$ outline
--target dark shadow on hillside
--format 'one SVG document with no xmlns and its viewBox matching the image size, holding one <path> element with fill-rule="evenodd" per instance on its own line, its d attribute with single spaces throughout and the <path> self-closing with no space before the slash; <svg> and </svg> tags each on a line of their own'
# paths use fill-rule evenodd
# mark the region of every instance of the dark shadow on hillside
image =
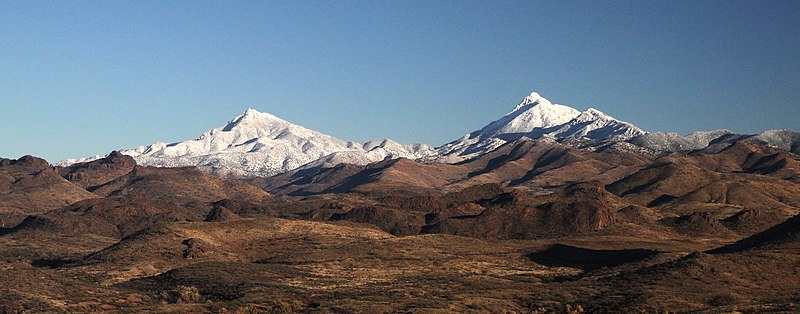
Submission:
<svg viewBox="0 0 800 314">
<path fill-rule="evenodd" d="M 731 244 L 707 251 L 707 253 L 715 254 L 734 253 L 768 247 L 779 248 L 783 246 L 790 249 L 795 247 L 800 240 L 800 215 L 796 215 L 779 224 L 772 227 L 764 231 L 743 239 Z"/>
<path fill-rule="evenodd" d="M 39 259 L 31 261 L 31 266 L 39 268 L 59 268 L 63 267 L 68 266 L 77 262 L 76 260 L 60 259 Z"/>
<path fill-rule="evenodd" d="M 597 250 L 577 247 L 561 244 L 555 244 L 544 250 L 530 253 L 526 256 L 532 261 L 550 267 L 567 267 L 578 268 L 588 271 L 594 270 L 606 267 L 614 267 L 628 263 L 640 261 L 660 253 L 659 251 L 642 249 L 610 250 Z"/>
</svg>

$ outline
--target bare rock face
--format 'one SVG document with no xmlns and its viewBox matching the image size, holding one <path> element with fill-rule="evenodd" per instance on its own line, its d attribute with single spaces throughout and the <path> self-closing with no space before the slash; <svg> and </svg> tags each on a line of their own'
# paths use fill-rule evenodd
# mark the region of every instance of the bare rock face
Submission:
<svg viewBox="0 0 800 314">
<path fill-rule="evenodd" d="M 697 236 L 711 234 L 727 234 L 731 232 L 726 228 L 715 218 L 713 214 L 706 212 L 694 212 L 689 214 L 676 217 L 669 217 L 661 220 L 662 223 L 676 230 L 677 232 L 693 236 Z"/>
<path fill-rule="evenodd" d="M 182 254 L 184 258 L 189 259 L 197 258 L 201 257 L 205 255 L 207 251 L 210 251 L 210 244 L 200 239 L 194 238 L 189 238 L 182 242 L 186 247 Z"/>
<path fill-rule="evenodd" d="M 10 165 L 15 165 L 23 167 L 27 167 L 40 169 L 51 166 L 46 160 L 28 155 L 26 155 L 18 159 L 10 161 Z"/>
<path fill-rule="evenodd" d="M 603 229 L 617 222 L 615 214 L 617 208 L 611 194 L 605 190 L 604 184 L 598 182 L 590 182 L 575 184 L 567 187 L 564 194 L 568 197 L 579 201 L 570 205 L 576 209 L 575 214 L 575 220 L 578 228 L 584 228 L 588 230 L 598 230 Z"/>
<path fill-rule="evenodd" d="M 89 162 L 75 164 L 65 167 L 59 169 L 59 173 L 66 179 L 85 188 L 89 189 L 107 183 L 132 171 L 136 165 L 135 161 L 132 157 L 121 154 L 117 151 L 113 151 L 107 157 Z"/>
<path fill-rule="evenodd" d="M 678 217 L 676 220 L 677 223 L 685 225 L 704 226 L 716 226 L 717 222 L 714 218 L 710 213 L 700 212 L 695 212 L 685 216 Z"/>
<path fill-rule="evenodd" d="M 171 303 L 178 304 L 186 304 L 199 303 L 204 301 L 204 298 L 200 292 L 197 287 L 191 286 L 183 286 L 181 285 L 172 290 L 165 294 L 165 299 Z"/>
<path fill-rule="evenodd" d="M 242 218 L 227 208 L 217 203 L 215 203 L 212 209 L 208 214 L 204 220 L 209 222 L 214 221 L 225 221 L 238 220 Z"/>
</svg>

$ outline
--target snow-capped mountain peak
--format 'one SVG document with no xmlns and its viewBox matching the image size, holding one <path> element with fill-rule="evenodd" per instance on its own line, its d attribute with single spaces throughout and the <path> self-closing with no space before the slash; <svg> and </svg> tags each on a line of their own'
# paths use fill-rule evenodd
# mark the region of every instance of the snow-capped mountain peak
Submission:
<svg viewBox="0 0 800 314">
<path fill-rule="evenodd" d="M 438 153 L 443 156 L 442 161 L 455 162 L 493 150 L 507 142 L 514 140 L 537 129 L 553 127 L 566 123 L 580 114 L 578 110 L 567 106 L 554 104 L 536 92 L 532 92 L 527 96 L 510 112 L 499 119 L 492 122 L 481 129 L 465 135 L 461 138 L 437 148 Z"/>
<path fill-rule="evenodd" d="M 562 124 L 566 122 L 580 114 L 578 110 L 567 106 L 555 104 L 542 97 L 538 93 L 534 92 L 522 100 L 513 110 L 501 118 L 491 123 L 479 131 L 482 136 L 495 136 L 505 134 L 527 133 L 537 128 L 544 128 Z"/>
<path fill-rule="evenodd" d="M 230 121 L 225 126 L 206 132 L 209 133 L 212 131 L 223 132 L 229 132 L 233 131 L 238 132 L 257 132 L 268 133 L 280 128 L 284 128 L 293 124 L 289 122 L 268 113 L 261 112 L 252 108 L 248 108 L 245 112 L 239 115 Z"/>
<path fill-rule="evenodd" d="M 273 115 L 265 112 L 261 112 L 257 110 L 252 108 L 248 108 L 247 110 L 238 116 L 231 120 L 229 124 L 242 125 L 250 125 L 272 123 L 278 123 L 285 124 L 289 122 Z"/>
<path fill-rule="evenodd" d="M 536 92 L 532 92 L 532 93 L 524 98 L 512 111 L 512 112 L 517 111 L 526 107 L 526 106 L 530 106 L 535 105 L 542 103 L 546 105 L 553 105 L 547 99 L 543 98 L 540 94 Z"/>
<path fill-rule="evenodd" d="M 593 140 L 600 140 L 612 138 L 623 139 L 646 133 L 640 129 L 629 123 L 617 120 L 594 108 L 581 112 L 571 107 L 552 103 L 538 93 L 534 92 L 527 96 L 509 113 L 481 129 L 468 134 L 461 138 L 437 148 L 440 155 L 440 160 L 448 162 L 456 162 L 488 152 L 510 141 L 526 136 L 533 138 L 548 136 L 556 139 L 571 138 L 587 138 Z"/>
</svg>

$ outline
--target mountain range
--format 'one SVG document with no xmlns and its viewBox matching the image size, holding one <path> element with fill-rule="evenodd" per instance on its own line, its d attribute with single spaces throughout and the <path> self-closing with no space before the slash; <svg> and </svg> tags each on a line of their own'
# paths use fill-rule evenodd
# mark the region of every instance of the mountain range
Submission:
<svg viewBox="0 0 800 314">
<path fill-rule="evenodd" d="M 121 154 L 133 157 L 139 165 L 167 167 L 194 166 L 213 174 L 230 177 L 266 177 L 292 170 L 319 166 L 330 167 L 340 164 L 364 165 L 386 159 L 402 158 L 432 162 L 457 163 L 481 156 L 507 143 L 523 138 L 548 139 L 579 148 L 593 150 L 613 148 L 655 155 L 664 153 L 720 150 L 738 141 L 758 142 L 794 152 L 800 151 L 800 133 L 789 130 L 770 130 L 754 135 L 745 135 L 726 130 L 693 133 L 683 136 L 675 133 L 647 132 L 630 123 L 616 119 L 594 108 L 590 108 L 582 112 L 566 105 L 554 104 L 534 91 L 527 96 L 507 114 L 482 128 L 436 148 L 423 144 L 401 144 L 390 139 L 361 142 L 346 141 L 291 123 L 267 113 L 249 109 L 226 124 L 206 132 L 195 139 L 174 143 L 157 142 L 147 146 L 119 150 Z M 64 160 L 56 164 L 62 166 L 99 159 L 102 155 L 86 158 Z"/>
<path fill-rule="evenodd" d="M 687 134 L 648 132 L 592 109 L 582 111 L 551 103 L 534 92 L 507 115 L 438 149 L 420 144 L 404 145 L 388 140 L 360 143 L 339 140 L 252 109 L 194 140 L 170 144 L 158 143 L 60 167 L 34 156 L 0 160 L 0 279 L 0 313 L 40 312 L 319 313 L 399 312 L 632 313 L 694 312 L 703 313 L 797 313 L 800 309 L 796 292 L 800 287 L 800 162 L 797 132 L 775 129 L 751 136 L 723 130 Z"/>
</svg>

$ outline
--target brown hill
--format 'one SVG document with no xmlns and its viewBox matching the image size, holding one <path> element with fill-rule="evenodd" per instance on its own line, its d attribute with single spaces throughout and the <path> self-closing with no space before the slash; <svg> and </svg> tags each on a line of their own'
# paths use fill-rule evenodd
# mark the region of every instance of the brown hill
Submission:
<svg viewBox="0 0 800 314">
<path fill-rule="evenodd" d="M 696 252 L 681 258 L 610 277 L 602 281 L 612 287 L 597 297 L 605 300 L 601 306 L 609 308 L 625 308 L 629 311 L 648 312 L 665 310 L 677 306 L 689 310 L 718 313 L 723 312 L 773 312 L 790 313 L 799 311 L 796 292 L 800 287 L 800 214 L 765 231 L 733 243 L 702 253 Z"/>
<path fill-rule="evenodd" d="M 618 222 L 616 212 L 626 205 L 615 196 L 607 192 L 599 182 L 572 184 L 564 190 L 542 196 L 519 190 L 514 190 L 479 203 L 486 210 L 472 215 L 449 217 L 425 228 L 422 232 L 433 233 L 444 233 L 477 237 L 525 239 L 594 233 Z"/>
<path fill-rule="evenodd" d="M 666 215 L 674 215 L 663 222 L 676 227 L 683 221 L 680 217 L 688 217 L 695 213 L 722 222 L 719 226 L 711 226 L 714 222 L 705 227 L 707 232 L 726 231 L 717 227 L 724 227 L 745 236 L 761 231 L 800 212 L 800 186 L 792 181 L 794 169 L 795 155 L 785 152 L 775 152 L 774 148 L 762 147 L 748 143 L 737 143 L 717 153 L 682 156 L 668 156 L 657 159 L 653 164 L 609 185 L 608 190 L 629 202 L 654 208 Z M 697 234 L 702 228 L 697 223 L 691 228 L 677 228 Z"/>
<path fill-rule="evenodd" d="M 104 158 L 88 162 L 74 164 L 67 167 L 62 167 L 58 169 L 60 174 L 66 179 L 83 187 L 89 189 L 107 183 L 132 171 L 136 164 L 132 157 L 120 154 L 118 151 L 112 151 L 109 155 Z"/>
<path fill-rule="evenodd" d="M 165 224 L 143 229 L 124 238 L 114 245 L 86 257 L 81 263 L 89 265 L 103 264 L 116 269 L 131 269 L 151 265 L 160 269 L 156 274 L 178 266 L 201 261 L 246 261 L 253 262 L 278 256 L 290 256 L 295 253 L 289 249 L 303 250 L 307 248 L 293 248 L 281 245 L 283 242 L 322 243 L 330 242 L 339 244 L 375 238 L 387 238 L 392 236 L 375 229 L 318 222 L 287 220 L 266 217 L 261 219 L 248 219 L 219 222 L 205 222 Z M 281 246 L 282 250 L 278 251 L 271 249 L 276 246 Z M 192 255 L 185 254 L 193 249 Z"/>
<path fill-rule="evenodd" d="M 94 194 L 62 178 L 54 167 L 50 166 L 45 160 L 30 156 L 25 156 L 16 160 L 0 159 L 0 226 L 12 227 L 22 220 L 27 214 L 39 213 L 65 206 L 81 200 L 97 197 Z"/>
<path fill-rule="evenodd" d="M 783 220 L 800 212 L 800 185 L 771 177 L 747 174 L 726 174 L 720 176 L 714 181 L 686 194 L 666 200 L 657 207 L 664 210 L 682 215 L 695 211 L 704 211 L 712 213 L 721 219 L 732 217 L 744 210 L 755 210 L 761 214 L 748 217 L 740 217 L 751 219 L 769 219 L 774 218 Z M 769 223 L 776 223 L 773 219 Z"/>
<path fill-rule="evenodd" d="M 406 235 L 419 233 L 424 226 L 449 217 L 481 213 L 485 208 L 475 203 L 481 200 L 490 199 L 508 190 L 497 184 L 489 184 L 467 188 L 461 191 L 445 193 L 434 191 L 426 191 L 417 193 L 406 190 L 389 190 L 378 193 L 374 191 L 367 194 L 355 193 L 313 195 L 304 197 L 290 196 L 281 196 L 273 198 L 259 206 L 255 206 L 233 210 L 238 214 L 248 216 L 259 216 L 266 215 L 298 219 L 329 220 L 343 220 L 371 224 L 395 235 Z"/>
<path fill-rule="evenodd" d="M 607 186 L 609 191 L 633 203 L 645 206 L 657 206 L 664 202 L 687 194 L 709 184 L 721 176 L 720 174 L 689 164 L 677 161 L 672 157 L 666 157 L 658 160 L 637 172 L 630 175 Z"/>
<path fill-rule="evenodd" d="M 650 159 L 646 156 L 624 152 L 610 151 L 603 153 L 597 153 L 573 148 L 569 146 L 544 140 L 533 140 L 526 137 L 506 144 L 491 152 L 459 164 L 471 170 L 468 176 L 455 185 L 462 187 L 483 183 L 507 183 L 511 185 L 522 185 L 534 187 L 552 187 L 563 186 L 579 182 L 598 181 L 609 183 L 619 179 L 636 170 Z"/>
<path fill-rule="evenodd" d="M 190 208 L 169 202 L 153 200 L 142 196 L 125 196 L 90 199 L 77 202 L 62 209 L 55 210 L 42 214 L 29 216 L 13 230 L 17 233 L 34 234 L 48 233 L 66 235 L 91 234 L 114 238 L 121 238 L 150 226 L 166 222 L 203 220 L 208 213 L 204 209 Z"/>
<path fill-rule="evenodd" d="M 724 195 L 711 195 L 733 186 L 752 185 L 768 195 L 780 185 L 786 185 L 791 190 L 795 185 L 782 180 L 793 182 L 800 170 L 800 156 L 788 152 L 744 142 L 738 142 L 717 153 L 682 156 L 673 155 L 660 158 L 641 170 L 613 183 L 608 186 L 610 191 L 638 204 L 653 206 L 657 206 L 694 192 L 707 196 L 708 200 L 696 200 L 700 202 L 729 203 L 750 208 L 759 208 L 745 199 L 759 199 L 760 196 L 750 197 L 742 196 L 744 191 L 729 192 Z M 800 203 L 788 200 L 788 206 L 797 207 Z M 782 195 L 766 199 L 783 199 Z M 771 203 L 768 207 L 779 207 L 779 204 Z M 761 188 L 765 185 L 772 186 L 768 188 Z M 739 198 L 734 200 L 728 198 Z"/>
<path fill-rule="evenodd" d="M 279 174 L 269 178 L 253 178 L 249 182 L 266 190 L 281 194 L 296 195 L 303 195 L 318 194 L 325 190 L 337 185 L 341 182 L 363 170 L 364 166 L 345 164 L 339 164 L 331 168 L 321 167 L 315 167 L 304 169 L 298 169 Z"/>
<path fill-rule="evenodd" d="M 463 176 L 468 171 L 461 167 L 438 163 L 426 164 L 402 158 L 397 159 L 380 161 L 363 166 L 340 164 L 331 168 L 318 167 L 292 171 L 266 179 L 255 179 L 255 183 L 269 191 L 281 194 L 298 195 L 304 195 L 334 193 L 342 193 L 352 191 L 371 191 L 401 189 L 429 189 L 442 187 Z"/>
<path fill-rule="evenodd" d="M 796 302 L 796 292 L 800 287 L 800 255 L 794 250 L 782 253 L 766 252 L 759 254 L 742 253 L 726 254 L 712 254 L 694 253 L 679 259 L 602 279 L 600 283 L 607 286 L 602 293 L 593 298 L 598 301 L 597 308 L 614 309 L 623 309 L 627 312 L 669 312 L 679 308 L 686 312 L 717 313 L 796 313 L 800 308 Z"/>
<path fill-rule="evenodd" d="M 220 178 L 203 172 L 195 167 L 165 168 L 136 166 L 130 173 L 99 186 L 91 190 L 96 194 L 103 196 L 141 196 L 153 199 L 177 203 L 200 202 L 211 202 L 223 199 L 234 199 L 255 202 L 259 202 L 270 195 L 259 188 L 240 181 Z"/>
<path fill-rule="evenodd" d="M 697 154 L 686 158 L 687 160 L 707 169 L 718 172 L 741 172 L 757 174 L 773 177 L 790 181 L 796 183 L 800 183 L 800 156 L 790 152 L 767 146 L 759 145 L 743 141 L 737 142 L 718 153 L 710 154 Z"/>
</svg>

